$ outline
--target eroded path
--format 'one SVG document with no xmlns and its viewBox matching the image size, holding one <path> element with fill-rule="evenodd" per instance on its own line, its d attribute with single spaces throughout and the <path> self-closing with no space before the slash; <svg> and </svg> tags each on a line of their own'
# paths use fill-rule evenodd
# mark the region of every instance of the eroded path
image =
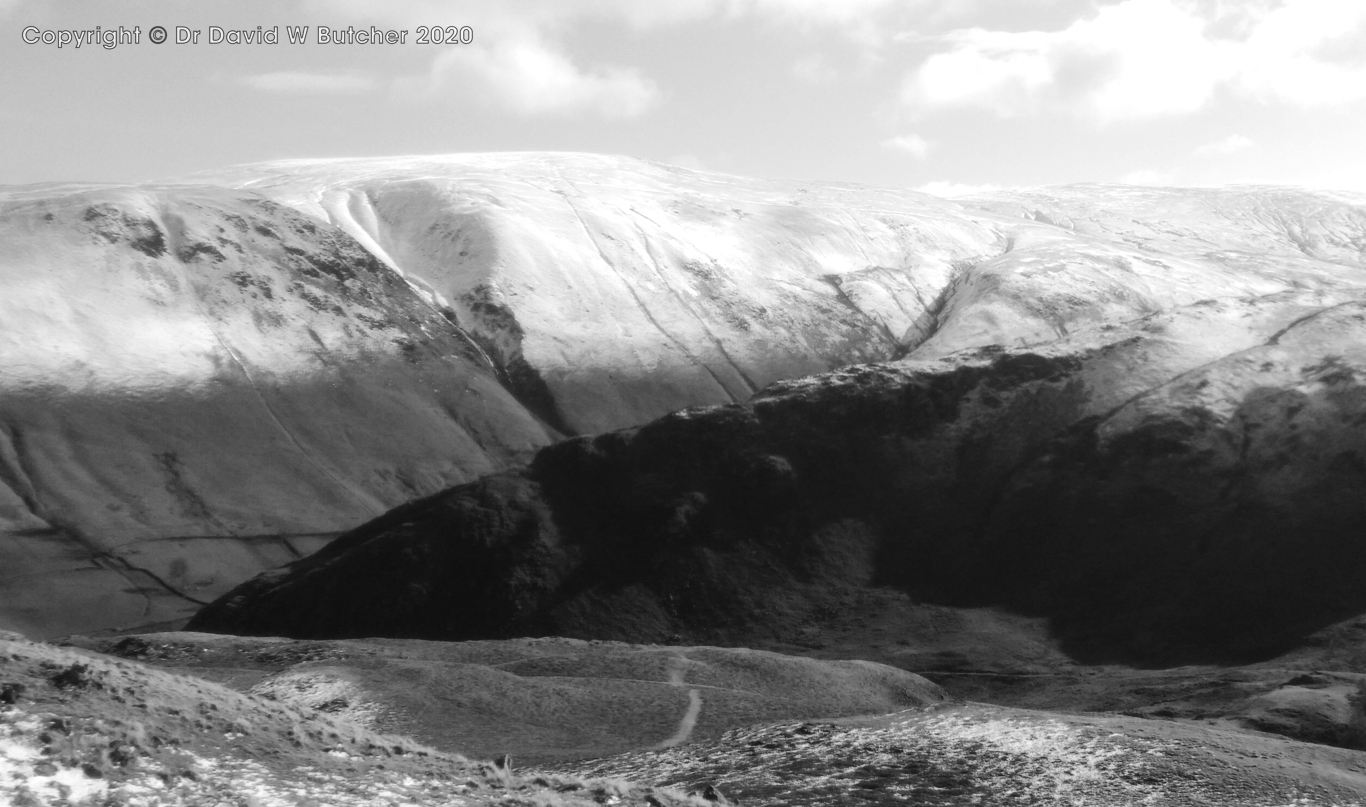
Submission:
<svg viewBox="0 0 1366 807">
<path fill-rule="evenodd" d="M 673 747 L 688 741 L 695 727 L 702 708 L 702 699 L 698 689 L 694 688 L 688 690 L 689 704 L 674 735 L 656 746 L 660 749 Z M 677 687 L 685 686 L 685 672 L 684 667 L 687 663 L 686 659 L 679 657 L 674 661 L 670 671 L 670 684 Z"/>
</svg>

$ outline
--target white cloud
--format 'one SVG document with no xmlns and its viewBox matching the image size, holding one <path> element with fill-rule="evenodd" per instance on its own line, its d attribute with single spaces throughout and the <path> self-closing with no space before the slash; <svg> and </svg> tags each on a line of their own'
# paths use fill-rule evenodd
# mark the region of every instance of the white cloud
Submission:
<svg viewBox="0 0 1366 807">
<path fill-rule="evenodd" d="M 608 67 L 587 71 L 574 64 L 568 57 L 535 39 L 508 39 L 490 46 L 476 45 L 448 49 L 438 56 L 432 70 L 430 89 L 473 82 L 489 101 L 525 116 L 593 111 L 609 118 L 628 118 L 642 115 L 658 102 L 660 95 L 655 83 L 632 68 Z"/>
<path fill-rule="evenodd" d="M 730 18 L 748 17 L 808 30 L 835 29 L 866 46 L 876 48 L 889 39 L 894 28 L 884 12 L 894 11 L 905 12 L 930 4 L 933 0 L 723 0 L 720 4 Z M 638 3 L 640 0 L 619 0 L 619 2 Z M 705 5 L 707 0 L 699 0 L 699 4 Z"/>
<path fill-rule="evenodd" d="M 746 13 L 762 16 L 775 16 L 805 23 L 824 24 L 848 24 L 861 22 L 870 14 L 894 5 L 911 5 L 902 0 L 729 0 L 725 4 L 734 13 Z"/>
<path fill-rule="evenodd" d="M 1143 169 L 1127 173 L 1120 180 L 1122 184 L 1149 186 L 1170 186 L 1174 184 L 1175 176 L 1172 172 L 1164 172 L 1148 169 Z"/>
<path fill-rule="evenodd" d="M 1226 156 L 1252 148 L 1256 145 L 1254 141 L 1244 135 L 1234 134 L 1223 139 L 1202 145 L 1194 151 L 1198 156 Z"/>
<path fill-rule="evenodd" d="M 1002 32 L 975 28 L 958 30 L 933 40 L 945 47 L 911 72 L 903 86 L 902 100 L 913 109 L 959 106 L 984 108 L 1006 117 L 1062 108 L 1105 122 L 1191 113 L 1202 108 L 1223 88 L 1261 100 L 1311 105 L 1340 104 L 1366 98 L 1366 65 L 1359 57 L 1366 48 L 1366 2 L 1355 0 L 1285 0 L 1279 5 L 1249 3 L 1228 7 L 1221 3 L 1196 5 L 1186 0 L 1121 0 L 1059 31 Z"/>
<path fill-rule="evenodd" d="M 659 101 L 659 87 L 643 71 L 627 66 L 581 69 L 573 59 L 573 25 L 622 23 L 639 31 L 689 23 L 752 20 L 808 32 L 834 31 L 859 43 L 879 45 L 894 31 L 893 12 L 904 16 L 921 5 L 954 0 L 516 0 L 388 0 L 380 5 L 370 0 L 304 0 L 305 10 L 318 17 L 367 24 L 471 26 L 475 45 L 438 49 L 428 79 L 407 78 L 396 83 L 402 90 L 445 84 L 444 75 L 472 77 L 495 99 L 525 115 L 593 109 L 612 118 L 639 115 Z M 793 66 L 799 78 L 829 80 L 832 70 L 817 58 Z"/>
<path fill-rule="evenodd" d="M 961 37 L 961 45 L 952 51 L 931 57 L 904 87 L 903 99 L 912 105 L 949 106 L 978 106 L 992 109 L 1004 116 L 1014 114 L 1028 105 L 1032 96 L 1053 81 L 1052 69 L 1041 47 L 1025 47 L 1023 40 L 1008 47 L 992 47 L 987 43 L 993 36 L 987 31 L 971 30 Z"/>
<path fill-rule="evenodd" d="M 1238 85 L 1243 91 L 1262 100 L 1279 100 L 1308 105 L 1334 105 L 1366 98 L 1366 66 L 1360 58 L 1366 50 L 1366 4 L 1355 0 L 1288 0 L 1284 5 L 1267 13 L 1245 41 Z"/>
<path fill-rule="evenodd" d="M 917 159 L 922 160 L 926 158 L 931 147 L 931 143 L 918 135 L 911 134 L 896 136 L 883 141 L 881 145 L 886 148 L 897 150 L 908 154 Z"/>
<path fill-rule="evenodd" d="M 792 72 L 794 76 L 804 81 L 814 84 L 821 84 L 830 82 L 838 77 L 838 72 L 828 64 L 824 57 L 819 54 L 810 54 L 799 59 L 792 65 Z"/>
<path fill-rule="evenodd" d="M 367 92 L 375 88 L 376 84 L 373 78 L 362 74 L 334 74 L 284 71 L 238 77 L 238 82 L 246 86 L 266 92 L 284 94 L 354 94 Z"/>
</svg>

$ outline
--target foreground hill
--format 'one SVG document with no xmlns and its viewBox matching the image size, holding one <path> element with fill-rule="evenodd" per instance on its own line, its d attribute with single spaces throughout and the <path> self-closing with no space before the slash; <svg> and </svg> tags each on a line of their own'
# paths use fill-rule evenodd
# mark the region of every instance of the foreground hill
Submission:
<svg viewBox="0 0 1366 807">
<path fill-rule="evenodd" d="M 1243 807 L 1344 807 L 1361 803 L 1366 781 L 1361 753 L 1213 728 L 1121 717 L 1060 715 L 968 703 L 888 715 L 826 722 L 761 726 L 729 732 L 719 740 L 556 767 L 561 774 L 615 777 L 684 789 L 706 782 L 738 803 L 755 806 L 857 804 L 957 807 L 986 804 L 1016 807 L 1059 804 L 1110 807 L 1151 804 L 1185 807 L 1224 805 Z"/>
<path fill-rule="evenodd" d="M 0 803 L 24 807 L 58 804 L 80 807 L 167 807 L 174 805 L 248 805 L 261 807 L 419 805 L 553 804 L 574 807 L 622 800 L 668 806 L 706 803 L 677 790 L 566 776 L 521 776 L 505 767 L 436 750 L 405 737 L 379 733 L 326 712 L 272 697 L 238 692 L 193 676 L 177 675 L 126 660 L 28 641 L 13 633 L 0 635 Z"/>
<path fill-rule="evenodd" d="M 72 638 L 84 647 L 218 682 L 296 706 L 315 708 L 384 733 L 405 735 L 439 749 L 487 759 L 510 751 L 523 765 L 583 758 L 718 737 L 727 730 L 764 722 L 887 713 L 944 702 L 943 690 L 919 676 L 881 664 L 849 660 L 820 660 L 740 648 L 647 646 L 562 639 L 531 639 L 451 643 L 402 640 L 296 641 L 175 632 L 102 639 Z"/>
<path fill-rule="evenodd" d="M 1082 803 L 1093 805 L 1350 805 L 1366 799 L 1366 754 L 1230 729 L 1108 715 L 1077 716 L 938 700 L 922 680 L 875 664 L 816 662 L 748 651 L 525 641 L 440 645 L 406 642 L 306 643 L 176 634 L 130 638 L 114 646 L 124 659 L 0 636 L 0 801 L 16 804 L 126 805 L 239 804 L 285 807 L 340 805 L 630 804 L 656 807 L 852 803 L 949 805 Z M 566 730 L 635 741 L 627 753 L 536 768 L 523 763 L 523 754 Z M 700 693 L 701 715 L 719 712 L 690 742 L 660 744 L 648 728 L 657 713 L 692 713 L 663 679 L 676 669 L 670 662 L 682 662 L 689 694 Z M 886 693 L 904 702 L 899 711 L 831 720 L 772 723 L 782 702 L 745 714 L 767 696 L 796 696 L 789 709 L 887 705 Z M 431 746 L 363 725 L 405 720 L 428 731 L 448 715 L 456 720 Z M 470 761 L 450 751 L 496 736 L 515 761 L 509 766 Z M 638 729 L 611 710 L 579 709 L 563 694 L 575 688 L 586 701 L 633 692 L 620 706 L 644 717 Z M 390 713 L 411 712 L 424 683 L 434 691 L 418 720 Z M 228 679 L 237 691 L 183 672 Z M 467 720 L 480 706 L 488 707 L 481 722 Z"/>
</svg>

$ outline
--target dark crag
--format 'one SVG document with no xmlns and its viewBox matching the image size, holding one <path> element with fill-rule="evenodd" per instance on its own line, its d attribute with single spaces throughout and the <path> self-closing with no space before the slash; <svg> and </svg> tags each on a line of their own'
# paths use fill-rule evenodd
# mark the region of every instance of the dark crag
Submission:
<svg viewBox="0 0 1366 807">
<path fill-rule="evenodd" d="M 1356 381 L 1359 358 L 1337 356 L 1325 364 L 1321 339 L 1361 325 L 1359 305 L 1332 309 L 1265 344 L 1194 370 L 1105 412 L 1096 412 L 1096 368 L 1143 344 L 1120 338 L 1102 349 L 1034 353 L 988 350 L 942 364 L 865 366 L 772 387 L 749 404 L 687 410 L 638 428 L 544 448 L 528 468 L 489 477 L 400 508 L 354 531 L 314 557 L 245 584 L 195 617 L 192 628 L 316 637 L 383 635 L 456 639 L 548 634 L 644 641 L 674 636 L 737 645 L 781 636 L 874 588 L 893 587 L 922 602 L 1000 606 L 1049 618 L 1066 651 L 1083 660 L 1158 663 L 1255 659 L 1283 651 L 1315 629 L 1366 609 L 1357 581 L 1365 568 L 1362 422 L 1366 420 L 1366 395 Z"/>
</svg>

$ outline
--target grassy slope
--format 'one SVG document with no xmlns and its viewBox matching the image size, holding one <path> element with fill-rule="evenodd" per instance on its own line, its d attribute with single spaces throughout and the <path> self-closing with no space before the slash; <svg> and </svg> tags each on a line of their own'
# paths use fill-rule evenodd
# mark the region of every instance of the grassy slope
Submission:
<svg viewBox="0 0 1366 807">
<path fill-rule="evenodd" d="M 61 803 L 139 807 L 180 804 L 274 807 L 278 805 L 373 805 L 399 803 L 474 805 L 495 803 L 573 805 L 599 803 L 625 796 L 638 801 L 650 795 L 665 805 L 690 803 L 681 793 L 571 777 L 524 777 L 498 770 L 494 765 L 436 751 L 407 738 L 375 732 L 316 710 L 239 692 L 194 676 L 178 675 L 143 664 L 76 649 L 29 642 L 16 634 L 0 634 L 0 688 L 13 703 L 0 703 L 0 803 L 26 807 Z"/>
<path fill-rule="evenodd" d="M 768 721 L 887 713 L 944 700 L 939 688 L 920 677 L 894 668 L 860 661 L 820 660 L 735 648 L 645 646 L 555 638 L 452 643 L 405 640 L 360 640 L 307 642 L 175 632 L 87 642 L 90 647 L 145 660 L 300 705 L 320 707 L 390 732 L 401 732 L 440 749 L 487 757 L 507 752 L 528 761 L 598 756 L 654 746 L 676 736 L 695 692 L 702 706 L 688 737 L 713 738 L 732 728 Z"/>
</svg>

